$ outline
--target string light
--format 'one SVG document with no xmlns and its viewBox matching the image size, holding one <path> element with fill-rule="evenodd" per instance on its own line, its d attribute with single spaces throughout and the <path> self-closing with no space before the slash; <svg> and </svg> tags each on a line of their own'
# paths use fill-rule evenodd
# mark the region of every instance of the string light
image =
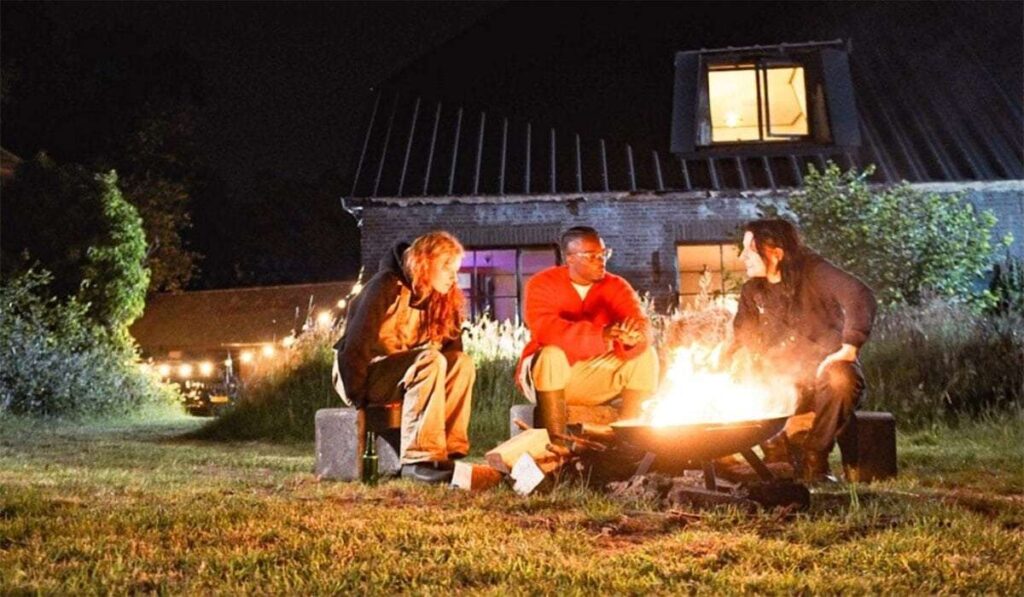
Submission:
<svg viewBox="0 0 1024 597">
<path fill-rule="evenodd" d="M 347 301 L 344 297 L 337 302 L 338 309 L 344 309 L 347 305 Z"/>
<path fill-rule="evenodd" d="M 241 362 L 246 364 L 252 362 L 254 358 L 253 352 L 247 350 L 241 352 L 240 357 L 239 356 Z"/>
<path fill-rule="evenodd" d="M 210 361 L 205 361 L 199 364 L 199 368 L 200 374 L 205 377 L 211 375 L 213 371 L 213 365 Z"/>
<path fill-rule="evenodd" d="M 157 370 L 159 375 L 164 378 L 169 377 L 171 372 L 171 368 L 169 364 L 160 364 Z"/>
<path fill-rule="evenodd" d="M 326 327 L 330 325 L 332 317 L 330 312 L 326 311 L 321 311 L 317 316 L 316 320 L 318 325 L 322 327 Z"/>
<path fill-rule="evenodd" d="M 183 378 L 187 378 L 191 377 L 193 372 L 193 368 L 191 364 L 185 363 L 180 365 L 178 370 L 179 376 Z"/>
<path fill-rule="evenodd" d="M 284 348 L 290 348 L 294 344 L 296 340 L 295 336 L 290 334 L 282 339 L 281 343 Z"/>
<path fill-rule="evenodd" d="M 273 344 L 265 344 L 262 348 L 262 355 L 268 358 L 273 357 L 275 353 L 275 349 Z"/>
</svg>

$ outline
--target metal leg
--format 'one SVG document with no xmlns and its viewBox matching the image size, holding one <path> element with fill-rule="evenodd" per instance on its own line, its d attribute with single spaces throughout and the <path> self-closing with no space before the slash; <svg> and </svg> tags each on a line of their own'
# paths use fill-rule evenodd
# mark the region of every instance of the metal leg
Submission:
<svg viewBox="0 0 1024 597">
<path fill-rule="evenodd" d="M 715 466 L 713 461 L 704 461 L 702 464 L 704 476 L 705 488 L 710 491 L 717 491 L 717 482 L 715 470 Z"/>
<path fill-rule="evenodd" d="M 775 480 L 775 476 L 771 471 L 755 453 L 750 449 L 748 448 L 741 451 L 740 453 L 744 458 L 757 473 L 762 480 L 766 482 L 770 482 Z"/>
<path fill-rule="evenodd" d="M 633 476 L 635 477 L 644 475 L 648 473 L 655 459 L 655 454 L 652 452 L 646 452 L 639 464 Z"/>
</svg>

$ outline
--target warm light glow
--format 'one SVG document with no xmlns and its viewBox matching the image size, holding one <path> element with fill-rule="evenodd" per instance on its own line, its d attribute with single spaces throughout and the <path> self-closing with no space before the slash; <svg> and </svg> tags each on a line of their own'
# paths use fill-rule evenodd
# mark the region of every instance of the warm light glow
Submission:
<svg viewBox="0 0 1024 597">
<path fill-rule="evenodd" d="M 264 344 L 261 350 L 262 356 L 269 358 L 274 356 L 275 352 L 275 347 L 271 344 Z"/>
<path fill-rule="evenodd" d="M 192 376 L 193 372 L 193 367 L 191 364 L 185 363 L 179 366 L 178 371 L 178 375 L 183 378 L 188 378 Z"/>
<path fill-rule="evenodd" d="M 675 349 L 672 361 L 658 394 L 644 405 L 644 416 L 652 426 L 669 426 L 706 423 L 723 423 L 756 420 L 789 416 L 795 412 L 797 396 L 792 384 L 787 380 L 770 381 L 752 380 L 741 382 L 735 380 L 728 371 L 719 371 L 719 361 L 723 343 L 711 349 L 696 345 Z"/>
<path fill-rule="evenodd" d="M 765 141 L 785 141 L 787 136 L 809 135 L 804 68 L 799 66 L 786 66 L 765 68 L 759 71 L 751 64 L 737 67 L 713 68 L 708 72 L 708 88 L 710 107 L 712 142 Z M 762 72 L 767 79 L 767 89 L 762 78 L 759 98 L 758 77 Z"/>
<path fill-rule="evenodd" d="M 210 376 L 213 372 L 213 365 L 210 361 L 205 361 L 199 364 L 199 368 L 200 374 L 205 377 Z"/>
<path fill-rule="evenodd" d="M 347 301 L 344 297 L 337 302 L 338 309 L 344 309 L 347 305 Z"/>
<path fill-rule="evenodd" d="M 322 327 L 326 327 L 330 325 L 332 320 L 331 313 L 327 311 L 321 311 L 317 316 L 316 320 L 318 325 Z"/>
<path fill-rule="evenodd" d="M 241 352 L 239 358 L 241 363 L 247 364 L 252 362 L 254 358 L 253 352 L 247 350 Z"/>
<path fill-rule="evenodd" d="M 148 375 L 152 373 L 152 366 L 148 363 L 139 363 L 139 368 L 143 373 Z"/>
<path fill-rule="evenodd" d="M 284 337 L 281 341 L 282 346 L 286 348 L 290 348 L 295 342 L 296 338 L 292 335 L 287 335 L 289 336 Z"/>
<path fill-rule="evenodd" d="M 363 284 L 361 282 L 357 282 L 352 288 L 350 292 L 350 296 L 354 296 L 359 294 L 363 288 Z"/>
<path fill-rule="evenodd" d="M 168 364 L 160 364 L 157 369 L 159 375 L 164 378 L 169 377 L 171 373 L 171 366 Z"/>
</svg>

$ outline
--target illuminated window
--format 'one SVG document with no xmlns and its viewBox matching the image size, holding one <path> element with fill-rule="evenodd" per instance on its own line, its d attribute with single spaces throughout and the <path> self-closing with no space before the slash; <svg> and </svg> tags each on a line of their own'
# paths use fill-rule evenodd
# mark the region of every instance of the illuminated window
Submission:
<svg viewBox="0 0 1024 597">
<path fill-rule="evenodd" d="M 709 298 L 738 294 L 739 288 L 743 281 L 745 268 L 739 258 L 739 248 L 734 244 L 702 244 L 698 245 L 677 245 L 677 260 L 679 275 L 679 292 L 680 306 L 684 308 L 692 308 L 696 306 L 697 300 L 704 292 Z"/>
<path fill-rule="evenodd" d="M 708 67 L 708 99 L 710 114 L 710 142 L 725 143 L 755 141 L 784 141 L 809 136 L 806 87 L 803 67 L 795 65 L 769 66 L 758 64 L 733 64 Z"/>
<path fill-rule="evenodd" d="M 466 297 L 468 317 L 475 319 L 485 314 L 498 321 L 510 320 L 517 323 L 522 320 L 522 289 L 532 275 L 557 263 L 555 247 L 521 247 L 496 249 L 467 249 L 458 277 L 459 285 Z"/>
</svg>

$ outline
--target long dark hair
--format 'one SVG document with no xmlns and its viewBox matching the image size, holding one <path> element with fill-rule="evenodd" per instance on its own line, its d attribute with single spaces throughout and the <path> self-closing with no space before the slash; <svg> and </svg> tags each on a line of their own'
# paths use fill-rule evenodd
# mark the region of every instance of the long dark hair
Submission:
<svg viewBox="0 0 1024 597">
<path fill-rule="evenodd" d="M 775 248 L 782 249 L 784 253 L 779 265 L 781 280 L 787 295 L 791 297 L 797 292 L 801 277 L 801 270 L 804 265 L 807 250 L 803 244 L 797 227 L 791 222 L 781 219 L 759 219 L 747 223 L 744 228 L 744 232 L 751 232 L 756 250 L 763 260 L 767 263 L 767 250 Z"/>
</svg>

